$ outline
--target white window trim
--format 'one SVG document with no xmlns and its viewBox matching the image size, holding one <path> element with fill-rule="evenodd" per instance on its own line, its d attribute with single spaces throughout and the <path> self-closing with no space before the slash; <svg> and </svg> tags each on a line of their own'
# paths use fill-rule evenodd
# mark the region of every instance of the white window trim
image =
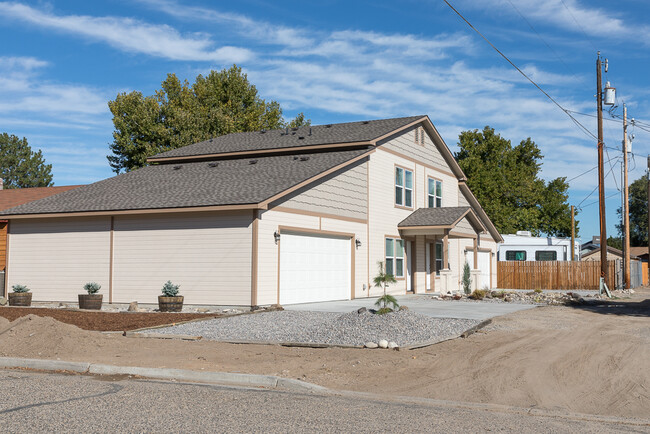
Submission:
<svg viewBox="0 0 650 434">
<path fill-rule="evenodd" d="M 385 243 L 389 240 L 391 240 L 393 244 L 393 256 L 389 256 L 386 248 L 385 256 L 386 272 L 388 272 L 388 262 L 391 261 L 393 265 L 394 278 L 400 279 L 404 278 L 404 274 L 406 262 L 405 257 L 405 241 L 399 238 L 385 237 Z M 396 254 L 398 250 L 397 245 L 400 240 L 402 244 L 402 256 L 397 256 Z M 401 274 L 398 274 L 397 263 L 398 258 L 402 260 Z"/>
<path fill-rule="evenodd" d="M 430 203 L 430 199 L 433 198 L 433 202 L 434 208 L 439 206 L 436 205 L 437 199 L 440 199 L 440 207 L 442 207 L 442 181 L 435 178 L 429 177 L 428 176 L 427 183 L 427 207 L 431 208 Z M 434 193 L 433 195 L 429 193 L 430 189 L 429 188 L 429 184 L 432 180 L 434 183 Z M 437 188 L 437 183 L 440 183 L 440 196 L 436 196 Z"/>
<path fill-rule="evenodd" d="M 394 180 L 395 188 L 395 205 L 407 208 L 413 208 L 414 197 L 413 196 L 413 186 L 415 181 L 414 178 L 413 171 L 400 166 L 395 166 Z M 399 185 L 397 182 L 397 170 L 402 170 L 403 174 L 402 179 L 404 185 Z M 412 186 L 411 188 L 406 187 L 406 174 L 407 172 L 411 174 Z M 397 190 L 399 187 L 402 191 L 402 203 L 397 203 Z M 411 201 L 411 205 L 406 205 L 406 191 L 410 192 Z"/>
</svg>

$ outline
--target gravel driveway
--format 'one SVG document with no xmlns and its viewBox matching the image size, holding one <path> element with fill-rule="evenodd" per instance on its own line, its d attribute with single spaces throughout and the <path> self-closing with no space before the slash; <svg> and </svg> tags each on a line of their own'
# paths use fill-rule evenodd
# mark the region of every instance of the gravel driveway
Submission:
<svg viewBox="0 0 650 434">
<path fill-rule="evenodd" d="M 479 323 L 479 320 L 448 318 L 434 318 L 405 310 L 382 315 L 376 315 L 366 311 L 361 313 L 354 312 L 343 314 L 326 312 L 284 311 L 271 312 L 214 319 L 183 324 L 166 328 L 156 329 L 156 333 L 181 334 L 200 336 L 206 339 L 224 341 L 260 341 L 283 342 L 320 343 L 347 345 L 362 345 L 367 342 L 377 342 L 382 339 L 396 342 L 400 347 L 455 336 Z"/>
</svg>

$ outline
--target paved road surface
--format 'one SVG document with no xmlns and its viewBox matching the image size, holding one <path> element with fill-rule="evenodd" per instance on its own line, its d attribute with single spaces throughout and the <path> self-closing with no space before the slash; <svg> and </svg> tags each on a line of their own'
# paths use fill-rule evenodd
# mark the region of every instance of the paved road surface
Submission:
<svg viewBox="0 0 650 434">
<path fill-rule="evenodd" d="M 428 296 L 412 295 L 403 295 L 396 297 L 400 305 L 406 305 L 411 311 L 434 317 L 483 320 L 521 310 L 534 308 L 536 305 L 509 303 L 496 303 L 484 302 L 480 303 L 455 301 L 432 300 Z M 352 300 L 301 304 L 282 306 L 287 310 L 293 310 L 327 312 L 347 313 L 362 307 L 373 308 L 377 297 L 371 298 L 359 298 Z"/>
<path fill-rule="evenodd" d="M 378 401 L 369 399 L 245 389 L 135 379 L 53 374 L 0 370 L 0 432 L 257 432 L 398 432 L 403 433 L 426 432 L 477 432 L 492 431 L 519 432 L 644 432 L 649 427 L 525 415 L 425 405 Z"/>
</svg>

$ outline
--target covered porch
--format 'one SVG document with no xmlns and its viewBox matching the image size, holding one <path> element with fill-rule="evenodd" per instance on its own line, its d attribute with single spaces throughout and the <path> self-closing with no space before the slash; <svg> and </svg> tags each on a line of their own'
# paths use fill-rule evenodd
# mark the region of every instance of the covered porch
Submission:
<svg viewBox="0 0 650 434">
<path fill-rule="evenodd" d="M 462 291 L 462 270 L 465 260 L 470 266 L 471 290 L 492 287 L 491 276 L 491 252 L 481 248 L 480 244 L 481 234 L 485 233 L 486 229 L 470 206 L 461 207 L 420 208 L 398 224 L 400 237 L 411 243 L 409 263 L 410 269 L 410 287 L 414 293 L 444 293 Z M 454 259 L 450 258 L 450 249 L 456 253 Z"/>
</svg>

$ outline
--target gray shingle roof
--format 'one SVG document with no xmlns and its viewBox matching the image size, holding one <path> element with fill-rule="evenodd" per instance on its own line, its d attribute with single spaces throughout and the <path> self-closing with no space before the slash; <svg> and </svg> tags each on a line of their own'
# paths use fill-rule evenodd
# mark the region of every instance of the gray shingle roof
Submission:
<svg viewBox="0 0 650 434">
<path fill-rule="evenodd" d="M 471 207 L 466 206 L 462 207 L 451 207 L 429 208 L 420 208 L 416 210 L 405 219 L 397 225 L 400 227 L 433 226 L 451 226 L 467 212 Z"/>
<path fill-rule="evenodd" d="M 266 150 L 341 143 L 370 141 L 389 133 L 394 130 L 424 117 L 425 115 L 408 117 L 378 120 L 301 127 L 295 130 L 289 128 L 289 135 L 285 134 L 285 130 L 270 130 L 263 133 L 259 131 L 229 134 L 172 150 L 152 156 L 151 159 L 195 156 L 226 153 L 259 150 Z M 313 134 L 309 135 L 310 127 Z"/>
<path fill-rule="evenodd" d="M 148 209 L 229 205 L 257 204 L 330 169 L 366 153 L 369 149 L 356 150 L 254 158 L 255 164 L 250 164 L 252 158 L 224 160 L 216 162 L 198 162 L 149 166 L 26 204 L 0 211 L 0 215 L 33 214 L 96 211 L 139 210 Z"/>
</svg>

